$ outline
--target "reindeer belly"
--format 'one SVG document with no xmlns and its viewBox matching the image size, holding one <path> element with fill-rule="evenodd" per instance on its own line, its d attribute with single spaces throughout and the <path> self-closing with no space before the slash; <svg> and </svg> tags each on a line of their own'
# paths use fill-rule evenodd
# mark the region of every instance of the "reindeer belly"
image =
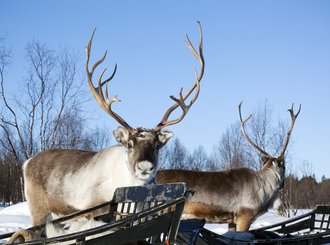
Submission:
<svg viewBox="0 0 330 245">
<path fill-rule="evenodd" d="M 74 212 L 81 211 L 72 206 L 57 199 L 50 199 L 48 202 L 49 210 L 53 213 L 57 214 L 58 215 L 66 215 L 70 214 Z"/>
<path fill-rule="evenodd" d="M 184 218 L 182 219 L 204 219 L 209 223 L 232 223 L 234 219 L 234 214 L 214 205 L 205 204 L 186 201 L 182 217 Z"/>
<path fill-rule="evenodd" d="M 190 219 L 194 218 L 199 219 L 204 219 L 210 223 L 235 223 L 236 216 L 241 208 L 241 204 L 246 202 L 240 198 L 243 198 L 235 194 L 225 193 L 223 185 L 218 188 L 219 191 L 211 190 L 211 191 L 203 189 L 198 186 L 192 189 L 196 192 L 193 196 L 186 201 L 183 213 L 183 219 Z"/>
</svg>

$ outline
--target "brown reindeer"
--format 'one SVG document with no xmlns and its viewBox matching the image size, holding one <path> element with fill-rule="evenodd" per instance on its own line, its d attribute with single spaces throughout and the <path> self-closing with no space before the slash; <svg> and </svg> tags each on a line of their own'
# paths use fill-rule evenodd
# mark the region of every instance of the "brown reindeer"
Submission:
<svg viewBox="0 0 330 245">
<path fill-rule="evenodd" d="M 172 132 L 161 130 L 165 127 L 179 123 L 185 116 L 198 97 L 200 89 L 200 82 L 204 73 L 204 62 L 202 42 L 202 31 L 199 21 L 198 23 L 200 34 L 199 48 L 197 52 L 187 36 L 186 44 L 200 63 L 201 67 L 200 73 L 196 75 L 196 81 L 187 93 L 182 95 L 182 87 L 178 98 L 170 96 L 175 102 L 165 113 L 160 123 L 154 129 L 133 128 L 111 108 L 113 103 L 120 101 L 117 97 L 108 98 L 108 82 L 115 76 L 116 66 L 112 75 L 106 80 L 102 79 L 106 69 L 99 76 L 97 88 L 93 85 L 92 77 L 95 70 L 106 58 L 107 53 L 89 69 L 89 64 L 92 42 L 95 29 L 86 48 L 86 72 L 90 89 L 99 106 L 122 126 L 112 132 L 119 144 L 97 152 L 61 149 L 53 149 L 42 152 L 31 158 L 24 163 L 25 194 L 32 217 L 32 225 L 43 224 L 50 213 L 54 213 L 63 215 L 88 208 L 110 200 L 116 188 L 125 186 L 142 185 L 149 182 L 154 176 L 157 169 L 158 150 L 173 136 Z M 175 119 L 169 120 L 171 113 L 180 106 L 182 113 Z M 195 90 L 195 94 L 189 104 L 185 101 Z M 102 89 L 106 85 L 105 96 Z"/>
<path fill-rule="evenodd" d="M 240 168 L 219 172 L 204 172 L 184 170 L 161 170 L 157 172 L 156 179 L 157 183 L 181 182 L 185 182 L 188 188 L 194 191 L 196 194 L 186 201 L 182 218 L 189 219 L 195 218 L 200 219 L 206 219 L 207 222 L 214 223 L 229 223 L 229 227 L 234 230 L 241 231 L 247 231 L 255 218 L 265 212 L 270 207 L 271 207 L 278 196 L 279 190 L 282 188 L 285 174 L 285 162 L 284 157 L 295 121 L 300 111 L 301 107 L 295 115 L 292 108 L 288 110 L 291 117 L 291 125 L 288 131 L 283 148 L 278 157 L 274 157 L 258 146 L 252 141 L 245 131 L 244 125 L 252 115 L 243 121 L 241 114 L 241 103 L 239 106 L 239 113 L 241 124 L 241 129 L 248 142 L 263 155 L 262 160 L 263 165 L 261 170 L 256 171 L 246 168 Z"/>
</svg>

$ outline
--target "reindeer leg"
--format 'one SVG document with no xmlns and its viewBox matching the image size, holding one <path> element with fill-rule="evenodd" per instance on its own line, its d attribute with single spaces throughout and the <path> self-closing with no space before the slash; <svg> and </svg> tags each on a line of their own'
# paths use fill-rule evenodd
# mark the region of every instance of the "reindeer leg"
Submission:
<svg viewBox="0 0 330 245">
<path fill-rule="evenodd" d="M 237 222 L 237 230 L 235 231 L 241 232 L 248 231 L 250 226 L 252 222 L 252 221 L 251 217 L 240 217 Z"/>
<path fill-rule="evenodd" d="M 230 231 L 234 231 L 235 232 L 237 227 L 235 223 L 228 223 L 228 230 Z"/>
<path fill-rule="evenodd" d="M 241 215 L 236 217 L 236 221 L 237 227 L 236 231 L 241 232 L 248 231 L 252 222 L 253 221 L 255 216 L 250 213 L 245 213 Z"/>
<path fill-rule="evenodd" d="M 240 232 L 244 231 L 248 231 L 252 223 L 256 216 L 256 215 L 253 211 L 253 210 L 242 208 L 237 214 L 234 220 L 237 226 L 237 230 L 236 231 Z"/>
<path fill-rule="evenodd" d="M 29 230 L 21 230 L 17 231 L 12 235 L 10 239 L 7 243 L 8 244 L 12 244 L 21 243 L 34 240 L 36 239 L 40 239 L 40 237 L 36 232 Z"/>
<path fill-rule="evenodd" d="M 44 191 L 41 186 L 35 184 L 34 188 L 26 188 L 26 197 L 29 208 L 31 215 L 32 226 L 35 226 L 43 224 L 47 221 L 46 220 L 50 213 L 50 211 L 48 208 L 47 199 L 48 199 Z"/>
</svg>

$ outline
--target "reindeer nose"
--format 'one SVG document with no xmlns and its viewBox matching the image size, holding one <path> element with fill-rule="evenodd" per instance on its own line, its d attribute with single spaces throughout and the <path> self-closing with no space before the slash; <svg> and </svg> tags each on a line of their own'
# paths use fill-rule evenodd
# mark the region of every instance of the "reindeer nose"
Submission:
<svg viewBox="0 0 330 245">
<path fill-rule="evenodd" d="M 148 161 L 143 161 L 138 163 L 138 168 L 141 172 L 145 173 L 149 173 L 153 171 L 154 169 L 154 167 L 152 163 Z"/>
</svg>

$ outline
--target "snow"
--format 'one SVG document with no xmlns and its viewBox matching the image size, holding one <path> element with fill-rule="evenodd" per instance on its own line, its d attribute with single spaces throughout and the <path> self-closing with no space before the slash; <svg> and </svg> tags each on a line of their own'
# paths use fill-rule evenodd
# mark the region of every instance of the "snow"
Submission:
<svg viewBox="0 0 330 245">
<path fill-rule="evenodd" d="M 255 221 L 251 226 L 250 229 L 253 229 L 267 226 L 284 221 L 288 219 L 288 218 L 280 216 L 273 210 L 269 210 L 268 212 L 258 217 Z M 223 234 L 228 231 L 227 226 L 227 224 L 207 224 L 206 223 L 205 228 L 219 234 Z"/>
<path fill-rule="evenodd" d="M 271 209 L 269 211 L 262 215 L 257 218 L 251 226 L 250 229 L 254 229 L 263 227 L 282 222 L 289 219 L 289 218 L 281 216 L 278 215 L 278 214 L 275 210 Z M 205 228 L 219 234 L 223 234 L 227 232 L 228 231 L 227 226 L 227 224 L 207 224 L 206 223 Z M 301 209 L 300 211 L 299 209 L 296 215 L 299 216 L 306 213 L 312 211 L 308 209 Z"/>
<path fill-rule="evenodd" d="M 26 202 L 22 203 L 20 203 L 5 208 L 1 208 L 0 213 L 0 234 L 12 232 L 21 229 L 27 228 L 31 226 L 30 220 L 30 216 L 28 208 Z"/>
<path fill-rule="evenodd" d="M 0 234 L 11 232 L 21 229 L 27 228 L 31 226 L 29 209 L 26 202 L 22 202 L 24 203 L 20 203 L 4 208 L 0 208 Z M 270 211 L 264 214 L 257 218 L 255 222 L 252 224 L 251 229 L 256 228 L 267 226 L 276 223 L 281 222 L 287 219 L 286 217 L 282 217 L 277 214 L 274 210 L 270 210 Z M 205 227 L 210 230 L 219 234 L 224 234 L 227 230 L 227 224 L 206 224 Z M 307 212 L 310 210 L 299 210 L 297 216 Z M 4 241 L 0 241 L 0 243 Z"/>
</svg>

